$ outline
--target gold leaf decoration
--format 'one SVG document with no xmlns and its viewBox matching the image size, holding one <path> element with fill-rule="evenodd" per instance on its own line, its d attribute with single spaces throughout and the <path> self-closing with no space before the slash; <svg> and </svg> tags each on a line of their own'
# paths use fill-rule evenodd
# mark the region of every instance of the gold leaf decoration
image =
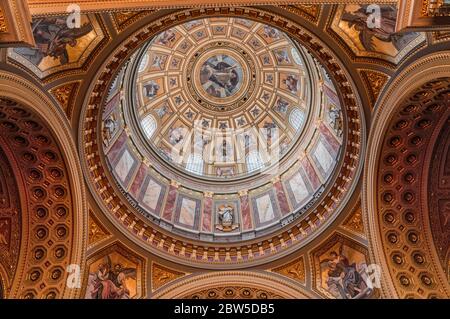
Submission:
<svg viewBox="0 0 450 319">
<path fill-rule="evenodd" d="M 1 8 L 0 9 L 0 33 L 4 33 L 8 32 L 8 30 L 6 18 Z"/>
<path fill-rule="evenodd" d="M 75 99 L 79 86 L 79 82 L 71 82 L 73 83 L 68 83 L 54 88 L 50 90 L 51 93 L 59 103 L 61 107 L 65 112 L 68 118 L 71 119 L 72 110 L 74 105 Z"/>
<path fill-rule="evenodd" d="M 287 264 L 271 270 L 273 272 L 275 272 L 295 280 L 301 283 L 305 283 L 305 269 L 304 258 L 300 257 Z"/>
<path fill-rule="evenodd" d="M 89 226 L 88 241 L 88 245 L 92 245 L 108 237 L 110 234 L 93 215 L 92 211 L 90 211 L 89 218 Z"/>
<path fill-rule="evenodd" d="M 432 33 L 433 37 L 433 41 L 435 42 L 439 42 L 448 41 L 450 40 L 450 31 L 447 31 L 439 30 Z"/>
<path fill-rule="evenodd" d="M 320 5 L 310 4 L 300 4 L 298 5 L 281 5 L 280 7 L 290 12 L 295 14 L 306 18 L 312 21 L 313 22 L 317 22 L 319 18 L 321 6 Z"/>
<path fill-rule="evenodd" d="M 361 70 L 360 72 L 367 89 L 371 103 L 372 108 L 374 107 L 379 97 L 382 90 L 388 81 L 390 77 L 385 74 L 377 71 L 369 70 Z"/>
<path fill-rule="evenodd" d="M 156 10 L 146 10 L 142 11 L 126 11 L 116 12 L 112 13 L 112 17 L 118 31 L 120 32 L 124 30 L 125 28 L 139 20 L 144 17 L 152 13 L 158 11 Z"/>
<path fill-rule="evenodd" d="M 158 264 L 156 263 L 152 263 L 152 283 L 151 281 L 152 288 L 152 292 L 171 282 L 186 275 L 186 273 L 177 271 Z"/>
<path fill-rule="evenodd" d="M 345 227 L 358 233 L 363 234 L 364 234 L 364 228 L 361 209 L 361 205 L 359 204 L 345 221 L 343 225 Z"/>
</svg>

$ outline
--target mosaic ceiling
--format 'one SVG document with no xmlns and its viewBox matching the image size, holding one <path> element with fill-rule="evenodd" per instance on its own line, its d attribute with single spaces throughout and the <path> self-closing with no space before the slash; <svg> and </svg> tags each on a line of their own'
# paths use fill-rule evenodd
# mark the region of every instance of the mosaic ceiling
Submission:
<svg viewBox="0 0 450 319">
<path fill-rule="evenodd" d="M 340 102 L 335 88 L 323 68 L 301 47 L 294 43 L 282 32 L 270 26 L 244 19 L 226 18 L 207 18 L 179 25 L 158 35 L 135 55 L 113 83 L 104 109 L 103 136 L 104 150 L 115 181 L 135 206 L 150 219 L 174 232 L 198 239 L 226 241 L 253 238 L 280 228 L 291 220 L 293 214 L 312 204 L 323 191 L 338 164 L 344 126 Z"/>
</svg>

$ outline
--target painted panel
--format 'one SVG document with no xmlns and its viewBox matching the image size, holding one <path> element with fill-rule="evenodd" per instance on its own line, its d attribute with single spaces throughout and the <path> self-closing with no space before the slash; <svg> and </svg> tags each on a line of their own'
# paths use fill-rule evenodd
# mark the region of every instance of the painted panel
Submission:
<svg viewBox="0 0 450 319">
<path fill-rule="evenodd" d="M 103 40 L 104 36 L 101 26 L 95 15 L 80 15 L 81 27 L 71 29 L 67 22 L 67 16 L 34 17 L 31 24 L 36 45 L 35 47 L 22 47 L 13 49 L 9 51 L 10 57 L 18 61 L 27 67 L 40 78 L 42 78 L 60 71 L 65 71 L 79 68 L 84 65 L 88 57 Z"/>
</svg>

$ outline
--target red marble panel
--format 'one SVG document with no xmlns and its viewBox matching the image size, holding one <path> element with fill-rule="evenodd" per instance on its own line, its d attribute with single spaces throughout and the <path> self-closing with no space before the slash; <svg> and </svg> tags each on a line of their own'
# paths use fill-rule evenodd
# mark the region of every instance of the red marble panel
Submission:
<svg viewBox="0 0 450 319">
<path fill-rule="evenodd" d="M 137 197 L 141 188 L 143 182 L 147 174 L 147 166 L 143 164 L 142 163 L 138 171 L 130 189 L 130 194 L 135 197 Z"/>
<path fill-rule="evenodd" d="M 202 220 L 202 231 L 211 232 L 212 230 L 212 207 L 213 201 L 211 197 L 205 197 L 204 202 Z"/>
<path fill-rule="evenodd" d="M 113 163 L 117 156 L 120 151 L 128 138 L 125 132 L 122 132 L 118 139 L 116 140 L 114 144 L 109 151 L 107 155 L 107 156 L 110 161 L 110 163 Z"/>
<path fill-rule="evenodd" d="M 278 182 L 274 183 L 274 187 L 276 192 L 276 194 L 282 215 L 286 215 L 286 214 L 290 213 L 290 209 L 286 195 L 284 191 L 283 186 L 280 181 L 276 181 Z"/>
<path fill-rule="evenodd" d="M 312 187 L 315 190 L 320 187 L 321 183 L 319 178 L 311 163 L 308 158 L 309 157 L 305 157 L 301 162 L 306 174 L 307 175 Z"/>
<path fill-rule="evenodd" d="M 245 195 L 241 197 L 240 198 L 241 211 L 242 219 L 242 228 L 244 231 L 252 228 L 252 219 L 250 210 L 249 199 L 248 195 Z"/>
<path fill-rule="evenodd" d="M 337 154 L 340 146 L 338 141 L 335 136 L 331 133 L 329 129 L 325 124 L 321 123 L 319 127 L 319 129 L 323 136 L 327 142 L 332 148 L 335 153 L 336 154 Z"/>
<path fill-rule="evenodd" d="M 326 96 L 336 105 L 339 106 L 340 104 L 339 98 L 337 94 L 325 84 L 323 86 L 323 91 Z"/>
<path fill-rule="evenodd" d="M 169 189 L 169 190 L 167 198 L 166 203 L 162 217 L 164 219 L 170 222 L 172 221 L 173 211 L 174 211 L 175 203 L 177 195 L 177 189 L 175 186 L 171 185 Z"/>
<path fill-rule="evenodd" d="M 103 114 L 107 116 L 108 115 L 109 115 L 112 110 L 116 108 L 115 107 L 119 105 L 120 95 L 118 92 L 110 101 L 106 104 L 105 109 Z"/>
</svg>

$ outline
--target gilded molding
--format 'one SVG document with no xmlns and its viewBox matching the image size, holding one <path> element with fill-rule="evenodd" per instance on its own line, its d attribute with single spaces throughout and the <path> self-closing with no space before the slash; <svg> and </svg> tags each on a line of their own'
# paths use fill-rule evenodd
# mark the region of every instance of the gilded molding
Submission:
<svg viewBox="0 0 450 319">
<path fill-rule="evenodd" d="M 192 276 L 165 287 L 153 295 L 153 299 L 169 299 L 180 298 L 186 295 L 186 292 L 193 293 L 207 289 L 212 289 L 216 287 L 232 286 L 249 287 L 268 291 L 287 299 L 306 299 L 315 298 L 315 295 L 298 285 L 291 282 L 291 280 L 286 280 L 284 277 L 274 273 L 254 271 L 216 271 L 203 274 Z"/>
<path fill-rule="evenodd" d="M 223 6 L 229 7 L 250 6 L 279 5 L 289 5 L 334 4 L 359 4 L 366 4 L 367 0 L 274 0 L 258 0 L 254 1 L 248 0 L 234 0 L 230 1 L 212 0 L 198 0 L 194 1 L 176 0 L 156 0 L 151 1 L 147 0 L 105 0 L 100 3 L 94 0 L 82 0 L 77 2 L 79 3 L 83 11 L 99 12 L 104 11 L 126 11 L 156 9 L 170 9 L 197 8 L 201 7 L 206 8 L 211 8 Z M 72 4 L 71 0 L 28 0 L 29 6 L 33 15 L 39 15 L 65 13 L 68 5 Z M 397 2 L 394 0 L 378 0 L 377 3 L 381 3 L 392 4 Z"/>
<path fill-rule="evenodd" d="M 450 6 L 442 1 L 444 0 L 399 0 L 398 6 L 399 12 L 396 27 L 396 32 L 405 31 L 426 31 L 447 30 L 450 24 Z"/>
<path fill-rule="evenodd" d="M 25 1 L 17 0 L 1 1 L 0 8 L 0 47 L 16 47 L 33 46 L 35 44 L 30 25 L 31 17 L 27 3 Z"/>
</svg>

